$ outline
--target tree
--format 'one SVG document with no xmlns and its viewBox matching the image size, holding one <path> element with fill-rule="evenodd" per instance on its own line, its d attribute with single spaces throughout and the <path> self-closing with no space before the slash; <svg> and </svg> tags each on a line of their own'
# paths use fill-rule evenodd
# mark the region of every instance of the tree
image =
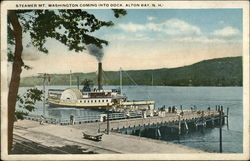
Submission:
<svg viewBox="0 0 250 161">
<path fill-rule="evenodd" d="M 13 62 L 12 67 L 12 72 L 9 86 L 8 101 L 8 152 L 11 153 L 13 134 L 13 128 L 15 112 L 16 101 L 18 97 L 18 90 L 20 82 L 20 75 L 22 71 L 22 68 L 30 68 L 25 65 L 22 59 L 23 44 L 22 39 L 23 33 L 29 33 L 31 40 L 30 44 L 37 48 L 40 52 L 48 53 L 48 49 L 44 46 L 48 38 L 56 39 L 57 40 L 68 47 L 68 49 L 73 51 L 78 52 L 82 51 L 86 49 L 86 45 L 90 44 L 94 44 L 100 48 L 104 45 L 108 45 L 108 41 L 100 39 L 91 35 L 91 33 L 105 26 L 108 27 L 113 25 L 113 21 L 102 21 L 98 19 L 92 14 L 90 14 L 83 10 L 77 9 L 75 10 L 8 10 L 8 44 L 14 45 L 14 53 L 8 46 L 8 56 L 9 60 Z M 121 9 L 113 10 L 116 18 L 126 14 L 126 11 Z"/>
<path fill-rule="evenodd" d="M 15 119 L 24 119 L 24 116 L 27 116 L 29 111 L 30 112 L 33 111 L 36 107 L 35 108 L 35 103 L 38 101 L 42 101 L 42 97 L 43 93 L 42 90 L 40 90 L 36 88 L 30 88 L 32 89 L 28 89 L 23 95 L 17 95 L 17 102 L 19 109 L 18 108 L 15 112 Z"/>
</svg>

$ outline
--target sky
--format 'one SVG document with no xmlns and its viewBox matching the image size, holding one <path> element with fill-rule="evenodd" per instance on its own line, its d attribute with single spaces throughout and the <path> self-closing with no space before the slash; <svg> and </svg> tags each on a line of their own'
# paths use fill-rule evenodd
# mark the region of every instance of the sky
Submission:
<svg viewBox="0 0 250 161">
<path fill-rule="evenodd" d="M 188 65 L 204 60 L 216 58 L 242 56 L 242 9 L 128 9 L 126 16 L 116 19 L 111 10 L 102 9 L 86 10 L 94 15 L 99 19 L 108 21 L 111 20 L 116 24 L 112 27 L 106 27 L 93 33 L 93 35 L 109 41 L 109 45 L 103 48 L 104 54 L 102 61 L 104 70 L 109 71 L 116 71 L 120 69 L 127 70 L 170 68 Z M 77 53 L 68 50 L 65 46 L 54 40 L 48 40 L 46 44 L 50 54 L 39 53 L 35 48 L 24 48 L 23 55 L 24 62 L 28 65 L 32 66 L 33 70 L 23 70 L 21 77 L 27 76 L 36 75 L 38 73 L 60 73 L 79 72 L 96 72 L 98 62 L 95 57 L 91 56 L 88 51 Z M 27 35 L 24 35 L 24 42 L 29 40 Z"/>
</svg>

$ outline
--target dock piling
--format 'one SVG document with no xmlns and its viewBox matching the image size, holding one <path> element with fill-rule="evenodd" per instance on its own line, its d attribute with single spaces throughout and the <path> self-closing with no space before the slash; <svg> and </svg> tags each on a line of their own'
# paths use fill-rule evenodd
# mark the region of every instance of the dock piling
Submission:
<svg viewBox="0 0 250 161">
<path fill-rule="evenodd" d="M 222 110 L 219 111 L 219 115 L 220 119 L 219 117 L 220 124 L 219 133 L 220 147 L 220 153 L 222 153 Z"/>
<path fill-rule="evenodd" d="M 186 121 L 184 122 L 185 124 L 186 129 L 188 132 L 189 128 L 188 130 L 188 125 Z"/>
<path fill-rule="evenodd" d="M 181 123 L 180 116 L 178 116 L 179 123 L 178 130 L 179 130 L 178 132 L 179 136 L 181 133 Z"/>
<path fill-rule="evenodd" d="M 100 123 L 98 123 L 98 131 L 100 134 L 101 129 L 100 131 Z"/>
<path fill-rule="evenodd" d="M 229 123 L 228 119 L 229 115 L 229 108 L 227 108 L 227 114 L 226 118 L 227 124 L 227 128 L 229 131 Z"/>
<path fill-rule="evenodd" d="M 159 128 L 157 128 L 158 135 L 158 139 L 161 139 L 161 133 Z"/>
<path fill-rule="evenodd" d="M 212 116 L 211 120 L 212 124 L 212 127 L 214 127 L 214 118 Z"/>
<path fill-rule="evenodd" d="M 110 123 L 109 120 L 110 122 L 109 118 L 110 120 L 109 116 L 109 112 L 108 110 L 107 117 L 107 134 L 109 134 L 109 131 Z"/>
<path fill-rule="evenodd" d="M 228 126 L 228 122 L 229 112 L 229 108 L 227 108 L 227 124 Z"/>
</svg>

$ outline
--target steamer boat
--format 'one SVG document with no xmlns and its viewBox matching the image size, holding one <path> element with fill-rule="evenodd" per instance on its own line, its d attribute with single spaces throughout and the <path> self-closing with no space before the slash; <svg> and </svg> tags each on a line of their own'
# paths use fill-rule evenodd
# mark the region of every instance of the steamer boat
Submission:
<svg viewBox="0 0 250 161">
<path fill-rule="evenodd" d="M 78 89 L 74 88 L 70 88 L 63 90 L 53 89 L 49 89 L 48 92 L 48 102 L 51 107 L 74 107 L 85 108 L 98 109 L 107 110 L 112 108 L 121 109 L 125 109 L 127 108 L 137 110 L 153 110 L 155 105 L 155 101 L 127 101 L 127 97 L 121 93 L 121 87 L 118 89 L 107 90 L 103 90 L 102 85 L 102 64 L 100 61 L 98 64 L 98 89 L 96 89 L 88 91 L 81 91 Z"/>
</svg>

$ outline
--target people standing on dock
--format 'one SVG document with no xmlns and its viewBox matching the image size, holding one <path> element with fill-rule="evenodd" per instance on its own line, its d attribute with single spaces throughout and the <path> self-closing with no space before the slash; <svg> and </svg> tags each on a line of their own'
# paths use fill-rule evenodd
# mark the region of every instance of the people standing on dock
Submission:
<svg viewBox="0 0 250 161">
<path fill-rule="evenodd" d="M 171 107 L 169 105 L 168 109 L 168 113 L 171 113 Z"/>
<path fill-rule="evenodd" d="M 209 116 L 210 114 L 210 109 L 211 111 L 210 105 L 207 109 L 208 111 Z"/>
<path fill-rule="evenodd" d="M 172 113 L 176 113 L 177 111 L 176 112 L 176 107 L 174 105 L 172 108 Z"/>
<path fill-rule="evenodd" d="M 74 125 L 74 116 L 72 115 L 70 115 L 70 124 L 73 125 Z"/>
<path fill-rule="evenodd" d="M 221 111 L 221 108 L 219 104 L 218 107 L 218 111 Z"/>
<path fill-rule="evenodd" d="M 45 116 L 41 115 L 40 120 L 40 125 L 43 125 L 44 123 L 44 117 Z"/>
<path fill-rule="evenodd" d="M 194 105 L 194 109 L 196 112 L 197 108 L 196 105 Z"/>
<path fill-rule="evenodd" d="M 164 104 L 160 109 L 160 111 L 165 111 L 165 107 L 166 108 Z"/>
<path fill-rule="evenodd" d="M 184 116 L 184 114 L 183 110 L 181 110 L 180 115 L 183 116 Z"/>
</svg>

